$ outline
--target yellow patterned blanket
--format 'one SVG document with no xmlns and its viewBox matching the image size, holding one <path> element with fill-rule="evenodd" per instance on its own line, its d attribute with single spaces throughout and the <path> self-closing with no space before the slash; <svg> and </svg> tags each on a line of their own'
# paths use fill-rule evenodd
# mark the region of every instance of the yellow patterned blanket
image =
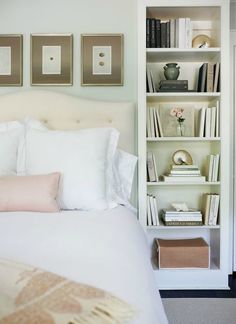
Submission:
<svg viewBox="0 0 236 324">
<path fill-rule="evenodd" d="M 78 324 L 109 324 L 113 323 L 120 324 L 128 323 L 134 315 L 133 308 L 123 301 L 103 290 L 90 286 L 74 282 L 58 275 L 36 268 L 22 264 L 0 259 L 0 324 Z"/>
</svg>

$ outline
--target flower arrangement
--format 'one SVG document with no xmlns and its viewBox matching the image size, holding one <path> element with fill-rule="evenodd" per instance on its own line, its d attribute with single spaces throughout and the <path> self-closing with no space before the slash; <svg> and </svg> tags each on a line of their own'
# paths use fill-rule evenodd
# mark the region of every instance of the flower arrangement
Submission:
<svg viewBox="0 0 236 324">
<path fill-rule="evenodd" d="M 170 115 L 177 118 L 177 122 L 179 123 L 180 136 L 184 136 L 183 128 L 183 124 L 185 120 L 184 115 L 184 109 L 182 108 L 174 108 L 170 111 Z"/>
</svg>

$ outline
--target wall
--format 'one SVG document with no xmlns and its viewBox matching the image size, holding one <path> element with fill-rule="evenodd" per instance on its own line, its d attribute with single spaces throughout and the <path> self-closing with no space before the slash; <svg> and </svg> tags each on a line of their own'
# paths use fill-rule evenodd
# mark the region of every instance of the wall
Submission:
<svg viewBox="0 0 236 324">
<path fill-rule="evenodd" d="M 5 34 L 18 33 L 23 34 L 24 38 L 23 61 L 23 87 L 0 87 L 0 95 L 7 92 L 31 88 L 30 87 L 30 33 L 73 33 L 74 37 L 74 51 L 73 86 L 53 87 L 43 87 L 45 88 L 68 93 L 85 97 L 106 100 L 113 100 L 136 101 L 136 86 L 137 46 L 136 19 L 137 15 L 136 10 L 136 0 L 54 0 L 0 0 L 0 33 Z M 80 33 L 124 33 L 124 86 L 98 87 L 81 87 L 80 82 Z"/>
<path fill-rule="evenodd" d="M 230 7 L 230 28 L 232 29 L 236 29 L 236 2 L 231 2 Z"/>
</svg>

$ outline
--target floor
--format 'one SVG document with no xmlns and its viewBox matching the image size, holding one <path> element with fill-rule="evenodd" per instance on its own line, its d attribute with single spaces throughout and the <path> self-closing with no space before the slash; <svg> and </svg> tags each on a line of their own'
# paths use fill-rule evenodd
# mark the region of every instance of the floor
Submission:
<svg viewBox="0 0 236 324">
<path fill-rule="evenodd" d="M 236 298 L 236 273 L 235 271 L 232 276 L 231 274 L 229 277 L 229 284 L 230 290 L 161 290 L 160 293 L 162 298 Z"/>
</svg>

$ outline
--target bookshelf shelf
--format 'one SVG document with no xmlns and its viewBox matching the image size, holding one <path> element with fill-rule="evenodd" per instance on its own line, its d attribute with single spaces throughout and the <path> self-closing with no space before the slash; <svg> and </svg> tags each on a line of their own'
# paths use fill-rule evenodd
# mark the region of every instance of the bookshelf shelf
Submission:
<svg viewBox="0 0 236 324">
<path fill-rule="evenodd" d="M 210 269 L 165 269 L 159 270 L 154 266 L 159 289 L 228 289 L 229 258 L 228 253 L 223 252 L 229 250 L 229 218 L 230 214 L 228 192 L 230 183 L 229 132 L 230 116 L 229 87 L 229 0 L 206 0 L 192 0 L 187 3 L 180 0 L 147 0 L 139 2 L 138 19 L 138 50 L 139 54 L 138 87 L 138 116 L 139 178 L 139 220 L 146 231 L 150 246 L 150 251 L 154 250 L 153 243 L 157 237 L 169 239 L 202 237 L 210 246 Z M 208 217 L 206 204 L 203 200 L 214 201 L 213 208 L 218 200 L 220 196 L 219 211 L 217 221 L 220 225 L 210 226 L 166 226 L 162 223 L 158 226 L 147 226 L 147 224 L 158 224 L 158 217 L 162 209 L 170 209 L 173 202 L 184 202 L 191 208 L 201 210 L 204 217 Z M 163 175 L 173 171 L 172 163 L 172 157 L 175 151 L 184 150 L 190 153 L 197 170 L 208 179 L 220 180 L 213 182 L 197 182 L 191 179 L 186 182 L 167 182 L 161 181 L 149 182 L 149 180 L 158 179 L 157 175 Z M 170 83 L 165 82 L 164 67 L 168 63 L 178 63 L 180 74 L 178 80 L 183 81 L 171 84 L 178 89 L 190 89 L 185 92 L 157 92 L 160 86 L 164 89 L 171 89 Z M 185 115 L 185 131 L 186 137 L 174 137 L 179 133 L 176 124 L 170 117 L 172 108 L 183 108 Z M 205 34 L 211 38 L 211 45 L 207 48 L 191 48 L 191 39 L 201 34 Z M 160 37 L 156 29 L 149 29 L 152 25 L 151 20 L 155 20 L 156 26 L 160 26 L 165 37 Z M 198 89 L 205 90 L 215 89 L 220 92 L 202 92 L 190 91 Z M 176 30 L 176 26 L 184 28 L 185 42 L 181 37 L 180 28 Z M 190 18 L 192 26 L 188 35 Z M 157 253 L 155 249 L 154 258 L 157 262 Z M 198 137 L 199 134 L 207 135 L 207 137 Z M 150 215 L 154 214 L 155 218 L 150 220 Z M 149 166 L 147 178 L 147 160 Z M 156 48 L 152 46 L 162 46 L 162 48 Z"/>
<path fill-rule="evenodd" d="M 211 137 L 213 138 L 205 137 L 158 137 L 160 138 L 153 137 L 149 137 L 145 139 L 147 140 L 145 141 L 150 142 L 217 142 L 221 141 L 221 138 L 219 137 Z"/>
<path fill-rule="evenodd" d="M 217 229 L 220 229 L 220 225 L 210 226 L 203 225 L 201 226 L 167 226 L 162 224 L 158 226 L 147 226 L 147 230 L 177 230 L 194 229 L 200 229 L 198 230 L 207 229 L 213 230 Z"/>
<path fill-rule="evenodd" d="M 190 101 L 199 102 L 203 102 L 212 100 L 216 99 L 220 97 L 220 93 L 200 92 L 163 92 L 159 93 L 155 92 L 157 93 L 146 93 L 147 99 L 149 102 L 158 100 L 158 102 L 177 102 L 175 101 L 182 102 L 192 102 Z"/>
<path fill-rule="evenodd" d="M 189 182 L 175 182 L 171 183 L 162 181 L 157 181 L 159 182 L 147 182 L 147 186 L 191 186 L 189 185 L 198 186 L 219 186 L 220 184 L 220 182 L 219 181 L 215 182 L 206 182 L 208 181 L 202 182 L 193 182 L 195 181 Z"/>
<path fill-rule="evenodd" d="M 189 48 L 185 49 L 175 48 L 147 48 L 146 50 L 147 62 L 151 63 L 160 62 L 166 62 L 175 60 L 179 62 L 198 62 L 211 61 L 218 60 L 221 52 L 221 50 L 218 46 L 214 48 Z"/>
</svg>

